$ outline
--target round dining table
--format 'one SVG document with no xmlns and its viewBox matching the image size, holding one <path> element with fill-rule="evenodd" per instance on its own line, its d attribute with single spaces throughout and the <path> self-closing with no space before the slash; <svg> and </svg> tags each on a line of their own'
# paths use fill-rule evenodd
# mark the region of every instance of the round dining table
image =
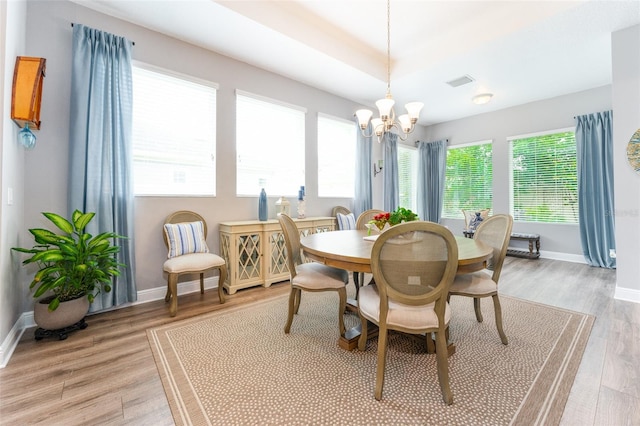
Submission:
<svg viewBox="0 0 640 426">
<path fill-rule="evenodd" d="M 371 252 L 376 236 L 369 235 L 367 230 L 341 230 L 339 231 L 321 232 L 301 237 L 301 244 L 303 252 L 306 258 L 327 265 L 353 272 L 371 273 Z M 462 236 L 455 237 L 458 248 L 458 266 L 457 273 L 469 273 L 484 269 L 494 250 L 488 245 L 478 240 L 466 238 Z M 352 350 L 357 346 L 357 342 L 360 332 L 360 325 L 349 330 L 340 338 L 339 346 L 347 350 Z M 357 311 L 357 300 L 349 299 L 348 306 L 350 310 Z M 450 355 L 454 348 L 450 348 Z"/>
<path fill-rule="evenodd" d="M 367 230 L 341 230 L 311 234 L 301 238 L 301 246 L 306 257 L 315 261 L 328 265 L 355 272 L 371 272 L 371 252 L 376 236 L 369 236 Z M 478 271 L 485 267 L 493 252 L 491 247 L 478 240 L 456 236 L 455 238 L 458 248 L 458 273 L 466 273 Z"/>
</svg>

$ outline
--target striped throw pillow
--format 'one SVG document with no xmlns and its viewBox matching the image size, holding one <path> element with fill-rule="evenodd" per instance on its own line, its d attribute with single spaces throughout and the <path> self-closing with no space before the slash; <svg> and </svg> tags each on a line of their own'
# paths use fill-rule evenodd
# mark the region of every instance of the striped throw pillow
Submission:
<svg viewBox="0 0 640 426">
<path fill-rule="evenodd" d="M 168 258 L 179 256 L 191 253 L 208 253 L 209 251 L 205 240 L 204 231 L 204 226 L 202 221 L 190 222 L 172 224 L 164 224 L 164 230 L 169 246 Z"/>
<path fill-rule="evenodd" d="M 337 218 L 338 226 L 339 230 L 355 230 L 356 228 L 355 217 L 353 213 L 350 213 L 346 215 L 339 213 L 338 212 L 336 216 Z"/>
</svg>

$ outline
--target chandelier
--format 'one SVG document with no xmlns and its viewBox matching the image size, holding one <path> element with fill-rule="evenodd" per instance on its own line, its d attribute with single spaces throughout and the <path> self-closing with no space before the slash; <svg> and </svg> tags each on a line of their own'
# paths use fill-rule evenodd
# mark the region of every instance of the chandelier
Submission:
<svg viewBox="0 0 640 426">
<path fill-rule="evenodd" d="M 357 118 L 359 126 L 364 137 L 372 137 L 374 133 L 380 143 L 385 133 L 390 133 L 393 128 L 396 129 L 401 140 L 406 140 L 408 136 L 414 129 L 420 113 L 423 106 L 423 102 L 410 102 L 405 105 L 407 113 L 396 117 L 394 106 L 395 102 L 392 97 L 390 87 L 390 0 L 387 3 L 387 90 L 385 98 L 377 101 L 376 105 L 379 111 L 379 118 L 371 118 L 373 114 L 371 110 L 363 109 L 357 110 L 355 114 Z M 367 130 L 370 120 L 372 125 L 372 130 L 371 134 L 367 134 Z"/>
</svg>

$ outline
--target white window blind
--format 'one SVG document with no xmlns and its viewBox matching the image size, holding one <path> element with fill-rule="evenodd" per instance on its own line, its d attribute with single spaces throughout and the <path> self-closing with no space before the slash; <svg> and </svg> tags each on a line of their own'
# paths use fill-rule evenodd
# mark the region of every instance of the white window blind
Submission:
<svg viewBox="0 0 640 426">
<path fill-rule="evenodd" d="M 319 114 L 318 119 L 318 197 L 338 197 L 353 198 L 355 190 L 355 157 L 357 133 L 355 123 L 342 119 Z"/>
<path fill-rule="evenodd" d="M 399 195 L 399 206 L 409 209 L 417 213 L 417 184 L 418 152 L 415 148 L 401 144 L 397 144 L 398 158 Z"/>
<path fill-rule="evenodd" d="M 483 141 L 477 143 L 454 146 L 450 146 L 447 151 L 445 186 L 445 192 L 443 204 L 443 218 L 463 219 L 462 209 L 492 209 L 492 141 Z"/>
<path fill-rule="evenodd" d="M 216 141 L 216 84 L 137 66 L 133 66 L 133 159 L 134 193 L 140 195 L 216 196 L 216 169 L 215 165 Z"/>
<path fill-rule="evenodd" d="M 236 91 L 236 113 L 237 195 L 258 196 L 262 187 L 271 196 L 297 196 L 299 188 L 305 184 L 305 109 L 238 91 Z"/>
<path fill-rule="evenodd" d="M 511 213 L 515 220 L 533 222 L 558 223 L 578 223 L 577 176 L 576 149 L 575 136 L 573 131 L 563 131 L 525 137 L 510 138 L 511 162 Z"/>
</svg>

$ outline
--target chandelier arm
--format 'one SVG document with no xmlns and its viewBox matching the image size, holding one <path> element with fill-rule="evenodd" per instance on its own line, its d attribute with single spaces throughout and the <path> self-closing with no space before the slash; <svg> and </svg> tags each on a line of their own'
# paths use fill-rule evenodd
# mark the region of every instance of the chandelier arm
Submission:
<svg viewBox="0 0 640 426">
<path fill-rule="evenodd" d="M 402 129 L 398 124 L 397 122 L 393 122 L 392 126 L 388 129 L 388 133 L 391 133 L 391 129 L 395 128 L 397 132 L 396 134 L 400 140 L 405 141 L 406 141 L 408 137 L 411 132 L 405 133 Z"/>
<path fill-rule="evenodd" d="M 366 130 L 362 129 L 360 129 L 361 131 L 361 135 L 366 138 L 370 138 L 374 136 L 375 134 L 376 133 L 372 130 L 373 131 L 369 134 L 366 133 Z"/>
<path fill-rule="evenodd" d="M 398 134 L 398 138 L 402 141 L 406 141 L 408 139 L 409 133 L 404 133 L 404 131 L 400 131 Z"/>
</svg>

